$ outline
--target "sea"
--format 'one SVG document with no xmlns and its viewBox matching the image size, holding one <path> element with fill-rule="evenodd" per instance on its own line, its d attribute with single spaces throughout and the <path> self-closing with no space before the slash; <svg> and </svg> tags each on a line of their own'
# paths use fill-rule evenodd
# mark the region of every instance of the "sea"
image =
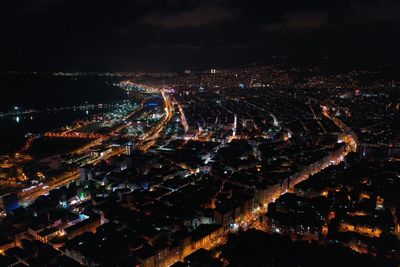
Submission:
<svg viewBox="0 0 400 267">
<path fill-rule="evenodd" d="M 24 145 L 27 139 L 27 134 L 41 134 L 47 131 L 57 129 L 64 126 L 72 124 L 74 121 L 87 118 L 96 114 L 100 114 L 109 111 L 104 108 L 78 109 L 65 109 L 65 107 L 69 107 L 93 104 L 112 104 L 127 98 L 126 94 L 121 88 L 114 86 L 118 79 L 113 77 L 92 75 L 86 76 L 57 76 L 52 74 L 16 73 L 2 73 L 0 76 L 0 155 L 18 152 Z M 38 112 L 20 115 L 1 116 L 1 114 L 12 112 L 15 114 L 29 110 L 34 110 Z"/>
</svg>

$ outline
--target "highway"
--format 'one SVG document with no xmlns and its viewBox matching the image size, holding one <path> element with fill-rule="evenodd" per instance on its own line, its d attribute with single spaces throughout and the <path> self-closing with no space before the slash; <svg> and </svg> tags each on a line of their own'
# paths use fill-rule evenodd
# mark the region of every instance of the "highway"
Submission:
<svg viewBox="0 0 400 267">
<path fill-rule="evenodd" d="M 106 136 L 106 135 L 95 133 L 89 133 L 77 132 L 69 131 L 67 132 L 62 132 L 58 133 L 54 132 L 47 132 L 43 135 L 46 137 L 55 138 L 63 138 L 82 139 L 94 139 L 105 138 Z"/>
<path fill-rule="evenodd" d="M 30 203 L 42 195 L 46 195 L 52 190 L 67 184 L 79 178 L 79 169 L 75 169 L 56 177 L 52 180 L 42 184 L 29 190 L 24 190 L 18 193 L 18 196 L 20 203 Z M 166 115 L 152 128 L 144 136 L 139 144 L 139 148 L 145 151 L 155 142 L 160 133 L 173 117 L 173 105 L 169 96 L 166 95 L 164 91 L 160 90 L 164 101 Z M 124 153 L 125 149 L 124 147 L 114 148 L 113 151 L 101 157 L 97 158 L 90 163 L 96 164 L 103 160 L 105 160 L 114 156 Z M 76 150 L 74 153 L 80 154 L 85 152 L 92 147 L 101 144 L 101 142 L 108 138 L 108 136 L 98 136 L 99 138 L 82 148 Z M 141 103 L 140 108 L 129 114 L 122 120 L 126 121 L 144 108 L 144 99 Z M 113 130 L 113 132 L 117 132 L 127 126 L 125 124 Z M 70 133 L 65 136 L 69 138 Z"/>
<path fill-rule="evenodd" d="M 158 122 L 156 124 L 151 130 L 144 134 L 139 142 L 138 146 L 137 146 L 139 150 L 141 150 L 145 152 L 152 146 L 158 137 L 160 133 L 171 120 L 173 116 L 174 113 L 173 108 L 173 104 L 169 96 L 162 90 L 161 89 L 161 94 L 163 98 L 164 102 L 165 110 L 165 116 Z"/>
<path fill-rule="evenodd" d="M 79 176 L 79 170 L 75 170 L 73 171 L 67 172 L 51 181 L 48 182 L 44 184 L 38 186 L 29 190 L 22 191 L 18 193 L 19 202 L 23 205 L 29 203 L 33 201 L 40 196 L 48 194 L 50 190 L 57 188 L 66 184 L 78 178 Z"/>
</svg>

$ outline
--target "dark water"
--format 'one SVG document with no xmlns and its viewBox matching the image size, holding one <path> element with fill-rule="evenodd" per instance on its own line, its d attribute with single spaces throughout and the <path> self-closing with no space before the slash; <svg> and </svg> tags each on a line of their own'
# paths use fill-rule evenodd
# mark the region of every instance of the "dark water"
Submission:
<svg viewBox="0 0 400 267">
<path fill-rule="evenodd" d="M 40 111 L 39 113 L 17 116 L 12 116 L 0 118 L 0 155 L 17 151 L 22 147 L 26 140 L 25 135 L 29 133 L 37 134 L 71 124 L 75 120 L 86 118 L 95 114 L 104 113 L 107 109 L 73 110 L 53 112 L 48 112 L 46 108 L 62 107 L 85 104 L 112 103 L 125 98 L 125 93 L 120 89 L 111 85 L 116 80 L 100 77 L 58 77 L 47 75 L 23 75 L 17 74 L 0 75 L 0 76 L 0 112 L 4 113 L 13 110 L 15 106 L 22 110 L 34 109 Z"/>
</svg>

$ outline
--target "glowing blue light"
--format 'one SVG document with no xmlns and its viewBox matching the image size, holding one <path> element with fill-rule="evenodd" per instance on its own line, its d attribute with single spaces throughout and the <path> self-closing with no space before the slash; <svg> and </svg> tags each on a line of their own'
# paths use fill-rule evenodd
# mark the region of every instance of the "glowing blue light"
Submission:
<svg viewBox="0 0 400 267">
<path fill-rule="evenodd" d="M 149 102 L 151 103 L 147 103 L 146 106 L 158 106 L 158 104 L 153 102 Z"/>
</svg>

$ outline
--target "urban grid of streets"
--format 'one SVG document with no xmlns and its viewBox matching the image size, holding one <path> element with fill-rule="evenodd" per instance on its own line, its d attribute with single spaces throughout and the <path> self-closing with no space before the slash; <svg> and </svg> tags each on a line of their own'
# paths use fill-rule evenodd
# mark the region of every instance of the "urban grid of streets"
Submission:
<svg viewBox="0 0 400 267">
<path fill-rule="evenodd" d="M 137 149 L 146 152 L 155 142 L 160 134 L 173 117 L 174 113 L 174 106 L 177 106 L 180 113 L 182 126 L 187 132 L 188 126 L 184 111 L 181 104 L 175 98 L 173 101 L 166 88 L 158 89 L 137 84 L 135 87 L 151 89 L 152 92 L 156 92 L 162 96 L 164 108 L 164 116 L 145 133 L 142 135 L 137 144 Z M 296 184 L 332 165 L 336 165 L 342 162 L 350 151 L 357 151 L 357 138 L 353 132 L 341 121 L 337 118 L 330 114 L 331 108 L 322 105 L 322 111 L 323 115 L 331 120 L 337 127 L 341 129 L 343 133 L 340 141 L 346 144 L 345 148 L 341 154 L 337 156 L 335 160 L 322 164 L 312 164 L 319 167 L 308 168 L 307 172 L 302 174 L 299 180 L 294 183 Z M 48 194 L 50 190 L 63 186 L 77 179 L 80 174 L 78 169 L 66 172 L 53 180 L 35 188 L 34 190 L 23 191 L 19 193 L 20 202 L 26 204 L 31 202 L 42 195 Z M 266 212 L 266 208 L 269 203 L 263 203 L 262 208 L 255 210 L 251 216 L 248 216 L 239 224 L 242 229 L 256 228 L 262 230 L 260 223 L 259 217 Z M 204 247 L 206 249 L 212 249 L 226 242 L 226 233 L 209 241 Z M 110 153 L 93 161 L 92 164 L 96 164 L 111 157 L 124 153 L 125 148 L 121 147 L 115 149 Z M 79 149 L 79 153 L 83 153 L 87 150 L 101 143 L 104 139 L 103 137 L 95 140 L 83 148 Z M 143 109 L 144 105 L 142 102 L 139 108 L 128 115 L 124 120 L 127 119 Z M 274 199 L 287 192 L 276 192 Z M 122 125 L 113 131 L 119 131 L 127 125 Z M 274 124 L 279 123 L 274 115 L 270 114 L 274 119 Z M 249 103 L 258 109 L 262 109 Z M 315 118 L 315 110 L 312 110 Z M 216 149 L 223 147 L 219 145 Z M 183 164 L 179 166 L 185 167 Z"/>
</svg>

